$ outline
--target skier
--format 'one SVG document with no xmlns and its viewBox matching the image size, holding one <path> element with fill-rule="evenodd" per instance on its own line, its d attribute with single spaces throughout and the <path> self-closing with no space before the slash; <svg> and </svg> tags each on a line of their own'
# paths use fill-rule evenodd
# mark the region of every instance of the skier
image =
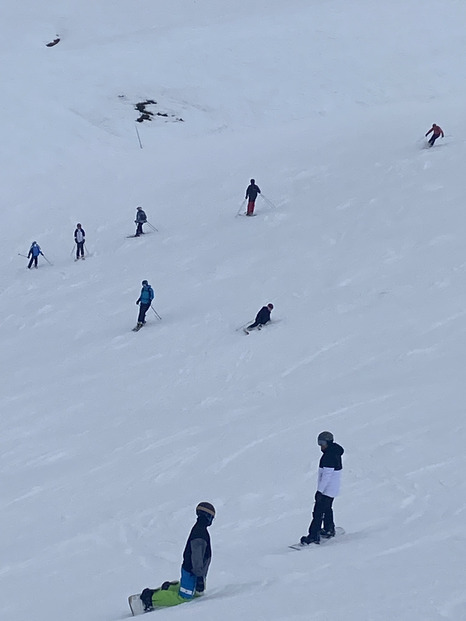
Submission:
<svg viewBox="0 0 466 621">
<path fill-rule="evenodd" d="M 246 190 L 245 200 L 248 199 L 248 202 L 246 216 L 253 216 L 254 214 L 255 201 L 257 197 L 261 192 L 260 188 L 256 184 L 254 179 L 250 179 L 250 184 Z"/>
<path fill-rule="evenodd" d="M 212 555 L 210 536 L 207 528 L 211 525 L 215 515 L 215 507 L 208 502 L 200 502 L 196 508 L 197 520 L 190 533 L 184 550 L 180 582 L 164 582 L 159 589 L 144 589 L 140 596 L 146 611 L 151 610 L 155 607 L 163 607 L 174 606 L 189 601 L 205 592 L 206 579 Z"/>
<path fill-rule="evenodd" d="M 139 206 L 137 209 L 136 218 L 135 222 L 137 225 L 136 234 L 135 232 L 135 237 L 139 237 L 140 235 L 144 234 L 142 229 L 143 225 L 143 224 L 147 222 L 147 218 L 145 213 L 143 209 Z"/>
<path fill-rule="evenodd" d="M 33 241 L 30 248 L 28 253 L 27 258 L 31 258 L 30 259 L 28 266 L 29 270 L 34 262 L 34 268 L 38 268 L 38 256 L 43 254 L 39 246 L 36 241 Z"/>
<path fill-rule="evenodd" d="M 152 288 L 149 284 L 147 280 L 142 280 L 142 287 L 140 295 L 137 301 L 136 300 L 136 305 L 139 305 L 139 313 L 137 323 L 135 330 L 139 330 L 145 323 L 145 316 L 147 312 L 151 305 L 151 303 L 154 298 L 154 292 Z"/>
<path fill-rule="evenodd" d="M 335 536 L 335 528 L 332 505 L 334 498 L 339 494 L 342 465 L 342 456 L 345 450 L 341 446 L 334 442 L 334 437 L 332 433 L 328 431 L 323 431 L 318 435 L 317 442 L 320 447 L 323 454 L 319 462 L 318 483 L 313 512 L 313 518 L 309 527 L 307 536 L 301 537 L 300 541 L 302 545 L 316 544 L 320 544 L 320 537 L 329 538 Z"/>
<path fill-rule="evenodd" d="M 80 258 L 84 260 L 84 254 L 85 232 L 82 228 L 82 224 L 78 223 L 74 232 L 74 237 L 76 245 L 76 261 Z"/>
<path fill-rule="evenodd" d="M 441 136 L 443 139 L 444 137 L 444 133 L 440 126 L 439 126 L 434 123 L 431 128 L 425 135 L 426 138 L 432 132 L 432 136 L 428 142 L 431 148 L 432 147 L 437 139 Z"/>
<path fill-rule="evenodd" d="M 274 307 L 270 302 L 267 306 L 263 306 L 257 314 L 254 323 L 250 325 L 246 328 L 246 331 L 257 328 L 260 329 L 264 325 L 270 321 L 271 310 L 272 311 Z"/>
</svg>

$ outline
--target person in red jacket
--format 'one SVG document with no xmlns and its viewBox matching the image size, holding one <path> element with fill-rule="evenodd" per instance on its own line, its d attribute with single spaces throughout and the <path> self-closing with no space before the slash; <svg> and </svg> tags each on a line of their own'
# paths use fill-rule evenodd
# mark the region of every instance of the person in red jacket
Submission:
<svg viewBox="0 0 466 621">
<path fill-rule="evenodd" d="M 426 138 L 431 132 L 433 134 L 428 142 L 431 148 L 433 146 L 437 138 L 441 137 L 444 138 L 444 133 L 440 126 L 434 123 L 431 128 L 425 135 Z"/>
</svg>

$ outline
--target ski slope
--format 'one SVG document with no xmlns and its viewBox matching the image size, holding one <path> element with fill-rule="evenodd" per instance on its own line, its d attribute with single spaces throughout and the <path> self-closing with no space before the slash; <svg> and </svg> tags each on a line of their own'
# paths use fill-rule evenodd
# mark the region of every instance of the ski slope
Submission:
<svg viewBox="0 0 466 621">
<path fill-rule="evenodd" d="M 4 0 L 0 25 L 2 64 L 2 167 L 3 222 L 0 230 L 1 508 L 0 618 L 20 621 L 110 621 L 128 618 L 127 595 L 178 577 L 182 551 L 199 500 L 212 501 L 218 512 L 211 529 L 213 555 L 206 598 L 153 614 L 168 619 L 327 621 L 457 621 L 466 617 L 464 578 L 466 493 L 464 371 L 466 360 L 464 161 L 466 155 L 463 83 L 460 70 L 466 9 L 461 0 L 394 0 L 390 2 L 323 0 L 148 1 Z M 311 516 L 319 454 L 315 437 L 327 428 L 345 448 L 342 494 L 334 503 L 336 521 L 347 533 L 336 542 L 298 554 L 287 547 L 305 534 Z M 145 328 L 134 334 L 141 280 L 152 284 L 161 321 L 149 312 Z M 258 197 L 255 218 L 235 217 L 252 176 L 272 205 Z M 268 302 L 274 303 L 271 326 L 247 337 L 237 330 Z M 138 204 L 159 232 L 129 240 Z M 169 115 L 136 125 L 135 102 L 157 100 L 156 110 Z M 73 231 L 79 221 L 86 232 L 87 261 L 73 262 Z M 35 239 L 53 266 L 41 261 L 39 270 L 27 270 L 24 255 Z M 434 121 L 447 135 L 429 150 L 423 137 Z M 58 33 L 60 44 L 45 47 Z"/>
</svg>

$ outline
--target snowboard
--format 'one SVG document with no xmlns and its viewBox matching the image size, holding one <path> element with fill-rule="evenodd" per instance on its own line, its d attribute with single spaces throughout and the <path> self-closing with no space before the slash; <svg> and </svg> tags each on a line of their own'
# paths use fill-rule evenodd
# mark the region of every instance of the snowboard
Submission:
<svg viewBox="0 0 466 621">
<path fill-rule="evenodd" d="M 129 606 L 133 616 L 140 615 L 138 614 L 143 614 L 145 612 L 143 603 L 140 598 L 140 594 L 136 594 L 129 596 L 128 599 Z"/>
<path fill-rule="evenodd" d="M 345 534 L 345 530 L 341 527 L 335 527 L 335 537 L 327 538 L 321 537 L 319 545 L 313 544 L 312 543 L 308 545 L 299 543 L 288 546 L 290 548 L 294 550 L 299 550 L 297 551 L 308 549 L 317 548 L 323 545 L 325 545 L 329 542 Z"/>
</svg>

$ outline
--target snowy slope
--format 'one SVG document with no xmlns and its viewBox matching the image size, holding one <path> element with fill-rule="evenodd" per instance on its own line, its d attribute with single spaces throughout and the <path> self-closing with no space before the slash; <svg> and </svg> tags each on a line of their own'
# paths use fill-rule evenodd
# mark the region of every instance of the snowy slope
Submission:
<svg viewBox="0 0 466 621">
<path fill-rule="evenodd" d="M 219 513 L 211 529 L 215 553 L 204 600 L 155 614 L 169 618 L 406 621 L 464 619 L 465 424 L 463 392 L 465 357 L 463 161 L 465 157 L 464 88 L 458 68 L 464 45 L 465 5 L 455 0 L 354 1 L 264 0 L 225 2 L 178 0 L 169 3 L 5 0 L 0 28 L 3 73 L 1 182 L 4 208 L 0 241 L 1 435 L 2 524 L 0 544 L 1 618 L 38 621 L 126 619 L 126 595 L 178 576 L 182 549 L 199 500 L 213 501 Z M 314 438 L 329 428 L 346 449 L 342 495 L 335 503 L 337 522 L 348 532 L 340 541 L 298 554 L 286 548 L 306 532 L 311 513 L 319 451 Z M 145 278 L 154 286 L 161 323 L 149 313 L 147 327 L 134 335 L 140 281 Z M 144 149 L 139 149 L 133 104 L 147 98 L 157 100 L 159 110 L 185 119 L 183 123 L 160 117 L 138 127 Z M 267 302 L 274 302 L 273 325 L 248 337 L 235 330 Z M 273 205 L 258 198 L 256 218 L 235 217 L 252 175 Z M 136 205 L 142 205 L 159 232 L 131 240 Z M 79 220 L 87 232 L 88 261 L 72 262 L 73 227 Z M 23 257 L 34 238 L 54 265 L 28 271 Z M 434 121 L 443 127 L 447 136 L 431 150 L 423 149 L 423 135 Z M 53 48 L 44 47 L 58 32 L 63 40 Z"/>
</svg>

